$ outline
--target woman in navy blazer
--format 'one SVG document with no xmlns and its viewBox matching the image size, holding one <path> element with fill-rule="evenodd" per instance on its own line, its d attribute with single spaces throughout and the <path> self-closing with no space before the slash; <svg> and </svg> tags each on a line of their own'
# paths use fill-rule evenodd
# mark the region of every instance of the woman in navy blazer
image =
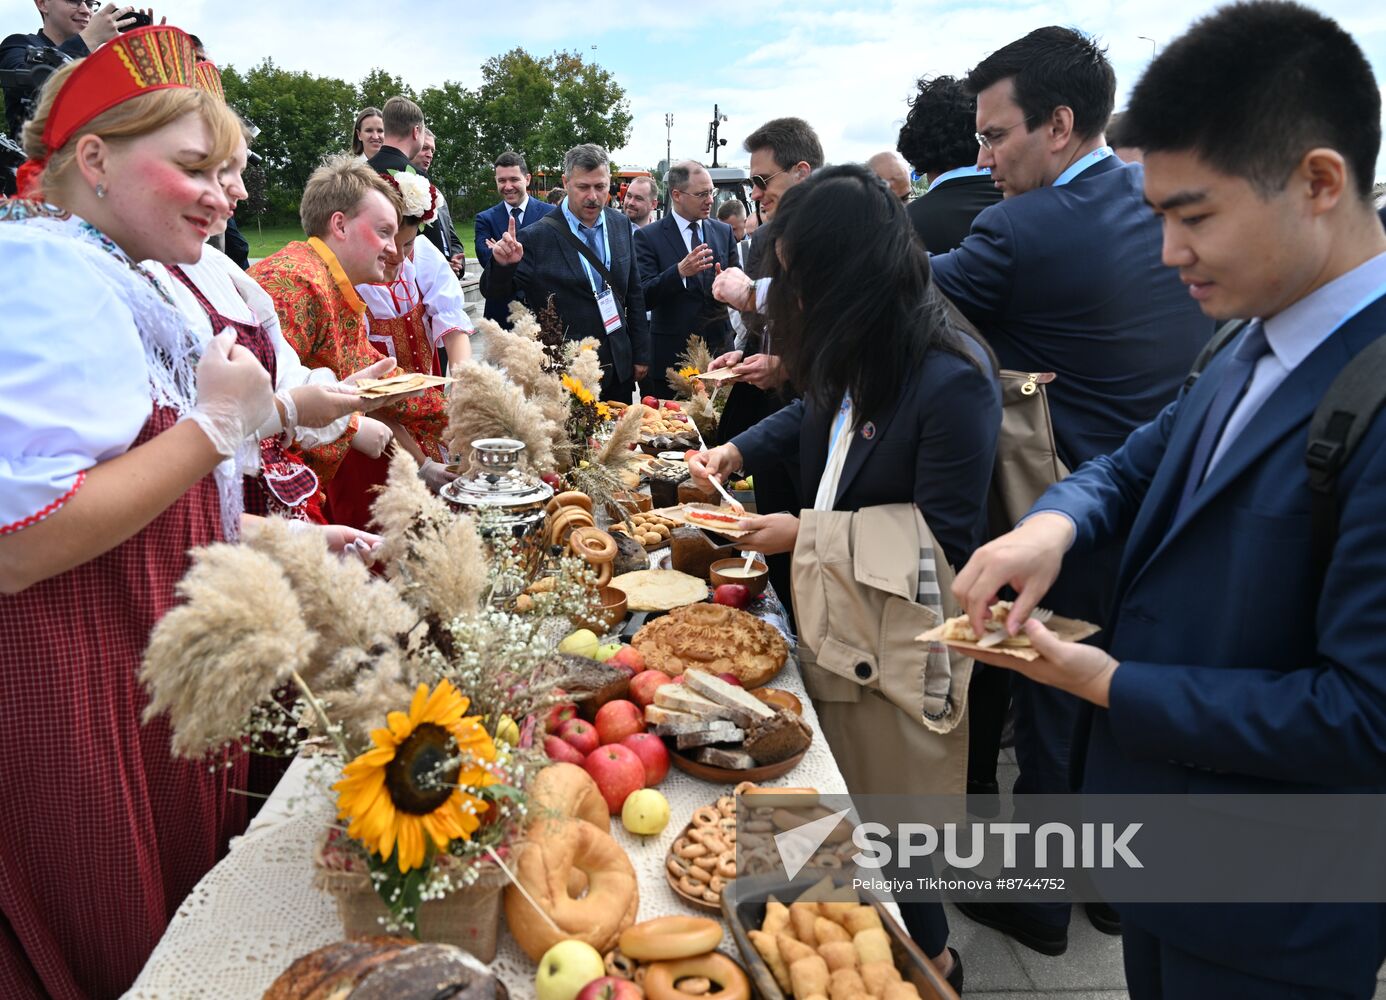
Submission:
<svg viewBox="0 0 1386 1000">
<path fill-rule="evenodd" d="M 798 450 L 806 503 L 818 494 L 825 476 L 837 468 L 830 445 L 845 398 L 851 401 L 848 430 L 829 509 L 848 511 L 896 503 L 915 502 L 952 566 L 960 567 L 983 540 L 987 498 L 1001 416 L 999 385 L 990 351 L 955 328 L 931 280 L 927 254 L 916 239 L 902 203 L 870 172 L 854 164 L 823 169 L 785 194 L 776 212 L 777 233 L 768 313 L 781 363 L 802 397 L 719 447 L 689 460 L 695 475 L 725 478 L 748 463 Z M 955 951 L 946 948 L 948 925 L 939 903 L 901 905 L 910 932 L 949 980 L 961 986 L 961 966 Z M 783 513 L 747 518 L 743 525 L 752 529 L 738 546 L 770 554 L 792 550 L 798 533 L 798 515 Z M 858 750 L 871 756 L 868 739 Z"/>
</svg>

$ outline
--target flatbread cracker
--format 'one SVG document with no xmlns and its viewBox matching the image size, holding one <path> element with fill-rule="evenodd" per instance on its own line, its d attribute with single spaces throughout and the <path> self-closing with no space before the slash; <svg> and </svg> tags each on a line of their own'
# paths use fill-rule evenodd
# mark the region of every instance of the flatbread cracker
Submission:
<svg viewBox="0 0 1386 1000">
<path fill-rule="evenodd" d="M 706 600 L 708 593 L 707 583 L 697 578 L 674 570 L 642 570 L 614 577 L 609 585 L 623 591 L 627 596 L 629 611 L 667 611 Z"/>
</svg>

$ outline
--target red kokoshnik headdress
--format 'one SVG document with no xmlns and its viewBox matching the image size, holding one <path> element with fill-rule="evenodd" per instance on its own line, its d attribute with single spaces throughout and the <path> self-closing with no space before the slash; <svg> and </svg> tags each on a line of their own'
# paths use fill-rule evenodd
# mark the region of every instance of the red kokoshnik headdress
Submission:
<svg viewBox="0 0 1386 1000">
<path fill-rule="evenodd" d="M 174 27 L 161 25 L 139 28 L 120 35 L 81 60 L 63 83 L 53 102 L 42 136 L 47 153 L 42 161 L 28 160 L 18 171 L 18 188 L 22 196 L 37 187 L 37 178 L 55 151 L 62 148 L 81 128 L 105 112 L 141 94 L 168 88 L 192 88 L 198 86 L 197 64 L 193 42 L 186 33 Z"/>
</svg>

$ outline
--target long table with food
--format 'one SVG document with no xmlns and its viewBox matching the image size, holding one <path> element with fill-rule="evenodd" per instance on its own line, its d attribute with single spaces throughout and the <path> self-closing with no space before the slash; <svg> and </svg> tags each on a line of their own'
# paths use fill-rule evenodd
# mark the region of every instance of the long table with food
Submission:
<svg viewBox="0 0 1386 1000">
<path fill-rule="evenodd" d="M 792 886 L 736 917 L 724 893 L 738 875 L 737 816 L 768 789 L 783 788 L 811 795 L 848 792 L 802 681 L 781 606 L 767 582 L 765 564 L 734 553 L 733 510 L 684 495 L 656 506 L 662 475 L 678 480 L 676 461 L 647 467 L 654 497 L 632 491 L 626 516 L 613 521 L 579 491 L 543 492 L 537 506 L 515 505 L 514 537 L 537 531 L 535 542 L 588 561 L 601 586 L 600 619 L 555 641 L 554 660 L 574 704 L 520 724 L 506 740 L 543 748 L 548 759 L 528 780 L 532 822 L 502 868 L 506 911 L 496 939 L 484 926 L 441 938 L 462 948 L 416 945 L 398 936 L 343 944 L 348 932 L 385 935 L 388 930 L 338 908 L 343 897 L 324 891 L 324 858 L 335 830 L 346 833 L 331 786 L 342 780 L 340 755 L 300 753 L 243 836 L 185 900 L 128 996 L 140 1000 L 183 998 L 451 997 L 592 1000 L 925 1000 L 953 996 L 881 903 L 834 895 L 831 901 L 805 901 Z M 516 612 L 540 608 L 561 579 L 542 575 L 509 603 Z M 493 473 L 458 486 L 458 504 L 496 485 Z M 418 910 L 420 937 L 430 938 L 426 910 Z M 633 886 L 622 888 L 621 871 L 633 872 Z"/>
</svg>

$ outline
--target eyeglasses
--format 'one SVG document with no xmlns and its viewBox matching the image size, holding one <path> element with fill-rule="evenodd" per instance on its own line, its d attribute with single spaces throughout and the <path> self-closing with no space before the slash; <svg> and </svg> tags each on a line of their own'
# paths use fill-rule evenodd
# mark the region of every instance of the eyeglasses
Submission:
<svg viewBox="0 0 1386 1000">
<path fill-rule="evenodd" d="M 984 133 L 978 132 L 973 134 L 981 148 L 990 150 L 1003 139 L 1012 130 L 1023 125 L 1027 125 L 1030 119 L 1026 117 L 1019 122 L 1011 126 L 999 129 L 991 129 Z"/>
<path fill-rule="evenodd" d="M 676 189 L 675 190 L 679 193 L 696 201 L 702 201 L 712 199 L 715 193 L 715 189 L 706 189 L 702 191 L 692 192 Z"/>
<path fill-rule="evenodd" d="M 100 7 L 100 0 L 66 0 L 66 2 L 75 7 L 79 6 L 83 6 L 94 12 Z"/>
</svg>

